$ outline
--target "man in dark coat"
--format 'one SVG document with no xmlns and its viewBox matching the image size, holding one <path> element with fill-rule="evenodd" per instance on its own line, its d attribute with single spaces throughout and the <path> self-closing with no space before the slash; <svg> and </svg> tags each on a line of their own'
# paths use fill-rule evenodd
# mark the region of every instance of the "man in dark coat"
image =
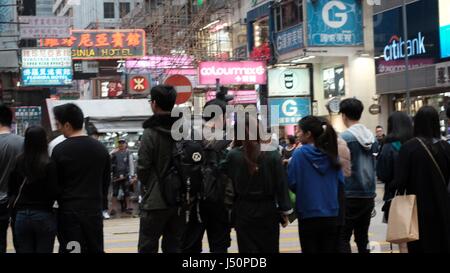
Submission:
<svg viewBox="0 0 450 273">
<path fill-rule="evenodd" d="M 141 212 L 140 227 L 138 249 L 139 253 L 157 253 L 159 240 L 162 236 L 162 251 L 166 253 L 179 253 L 181 240 L 185 224 L 183 216 L 179 214 L 177 207 L 171 207 L 167 205 L 160 190 L 159 179 L 164 177 L 171 165 L 172 155 L 172 146 L 174 141 L 171 135 L 171 129 L 177 118 L 171 117 L 171 111 L 175 104 L 177 93 L 173 87 L 169 86 L 156 86 L 151 91 L 151 105 L 154 115 L 144 122 L 144 132 L 138 154 L 139 155 L 137 172 L 138 177 L 142 184 L 143 198 L 141 205 Z"/>
</svg>

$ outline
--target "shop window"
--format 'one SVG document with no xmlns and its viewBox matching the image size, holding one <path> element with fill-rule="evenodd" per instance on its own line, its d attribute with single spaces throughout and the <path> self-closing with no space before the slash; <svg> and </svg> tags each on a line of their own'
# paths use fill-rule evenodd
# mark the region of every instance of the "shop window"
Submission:
<svg viewBox="0 0 450 273">
<path fill-rule="evenodd" d="M 283 1 L 275 10 L 276 29 L 279 31 L 293 26 L 303 22 L 303 4 L 301 0 L 290 0 L 288 1 Z"/>
<path fill-rule="evenodd" d="M 107 19 L 113 19 L 115 18 L 114 7 L 114 3 L 104 3 L 104 18 Z"/>
<path fill-rule="evenodd" d="M 259 47 L 265 43 L 269 42 L 269 22 L 268 18 L 265 18 L 258 21 L 254 22 L 254 35 L 255 47 Z"/>
</svg>

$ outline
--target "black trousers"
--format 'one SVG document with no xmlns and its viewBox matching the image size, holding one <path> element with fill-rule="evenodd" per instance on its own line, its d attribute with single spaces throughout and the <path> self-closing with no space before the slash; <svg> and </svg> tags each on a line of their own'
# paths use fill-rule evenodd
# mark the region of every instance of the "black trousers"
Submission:
<svg viewBox="0 0 450 273">
<path fill-rule="evenodd" d="M 5 204 L 0 204 L 0 253 L 6 253 L 7 249 L 7 232 L 10 222 L 10 213 L 7 207 L 7 203 L 3 203 Z"/>
<path fill-rule="evenodd" d="M 280 215 L 275 206 L 273 201 L 238 201 L 235 206 L 235 216 L 236 218 L 235 227 L 237 238 L 239 253 L 279 253 L 280 221 Z"/>
<path fill-rule="evenodd" d="M 183 233 L 185 228 L 186 220 L 183 214 L 179 215 L 178 208 L 171 208 L 169 209 L 163 210 L 141 211 L 140 228 L 139 234 L 138 251 L 140 253 L 158 253 L 159 241 L 162 235 L 162 251 L 165 253 L 181 253 L 181 242 Z"/>
<path fill-rule="evenodd" d="M 314 254 L 321 253 L 337 253 L 338 251 L 339 230 L 337 217 L 325 218 L 315 218 L 300 220 L 299 225 L 299 235 L 302 253 L 310 253 Z"/>
<path fill-rule="evenodd" d="M 104 253 L 103 223 L 103 219 L 101 210 L 96 211 L 92 210 L 66 210 L 59 210 L 57 215 L 58 229 L 57 236 L 60 243 L 59 253 Z"/>
<path fill-rule="evenodd" d="M 211 254 L 212 253 L 227 253 L 231 243 L 230 231 L 231 231 L 228 211 L 224 205 L 215 203 L 201 202 L 200 205 L 200 217 L 201 222 L 199 222 L 197 211 L 197 206 L 194 206 L 190 213 L 190 218 L 183 235 L 182 244 L 182 253 L 202 253 L 202 245 L 203 237 L 206 230 Z"/>
<path fill-rule="evenodd" d="M 346 198 L 345 225 L 341 228 L 339 252 L 343 253 L 351 253 L 351 247 L 350 243 L 351 237 L 354 233 L 355 242 L 357 246 L 359 253 L 369 253 L 370 251 L 368 246 L 369 242 L 368 234 L 371 218 L 372 213 L 375 206 L 374 199 L 372 198 Z"/>
</svg>

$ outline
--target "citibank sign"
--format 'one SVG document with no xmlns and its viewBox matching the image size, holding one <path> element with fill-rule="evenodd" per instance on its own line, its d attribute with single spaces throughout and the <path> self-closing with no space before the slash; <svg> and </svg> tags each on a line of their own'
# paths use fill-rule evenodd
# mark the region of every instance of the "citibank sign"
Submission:
<svg viewBox="0 0 450 273">
<path fill-rule="evenodd" d="M 384 49 L 384 61 L 391 61 L 399 59 L 405 58 L 405 54 L 404 49 L 405 41 L 400 37 L 396 35 L 391 37 L 388 45 Z M 414 56 L 421 55 L 426 53 L 425 44 L 425 36 L 422 35 L 422 32 L 419 32 L 417 38 L 411 40 L 406 40 L 408 56 Z"/>
</svg>

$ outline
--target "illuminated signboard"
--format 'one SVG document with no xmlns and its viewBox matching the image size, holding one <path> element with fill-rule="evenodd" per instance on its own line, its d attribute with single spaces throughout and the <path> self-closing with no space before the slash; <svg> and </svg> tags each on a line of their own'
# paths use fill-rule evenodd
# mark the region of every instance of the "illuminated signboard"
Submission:
<svg viewBox="0 0 450 273">
<path fill-rule="evenodd" d="M 267 84 L 266 67 L 265 62 L 249 61 L 231 61 L 229 62 L 201 62 L 199 65 L 199 76 L 200 84 L 207 85 L 216 83 L 216 79 L 219 79 L 221 84 Z"/>
<path fill-rule="evenodd" d="M 54 47 L 63 46 L 72 48 L 72 58 L 75 60 L 113 59 L 124 59 L 142 57 L 145 55 L 145 44 L 146 40 L 145 35 L 145 31 L 141 29 L 130 30 L 120 29 L 107 29 L 103 30 L 71 30 L 71 37 L 66 39 L 41 39 L 41 47 Z"/>
<path fill-rule="evenodd" d="M 439 20 L 440 38 L 441 58 L 445 58 L 450 57 L 450 1 L 448 0 L 439 0 Z"/>
<path fill-rule="evenodd" d="M 69 48 L 53 48 L 49 49 L 22 49 L 22 71 L 21 76 L 23 86 L 55 86 L 68 85 L 72 84 L 73 74 L 72 68 L 71 49 Z"/>
<path fill-rule="evenodd" d="M 377 14 L 373 17 L 374 25 L 374 38 L 376 62 L 376 73 L 379 74 L 401 72 L 405 70 L 405 56 L 408 55 L 409 59 L 409 69 L 415 69 L 433 64 L 439 58 L 438 33 L 438 28 L 439 22 L 437 1 L 429 1 L 423 0 L 410 3 L 406 5 L 407 17 L 408 38 L 405 38 L 403 32 L 403 16 L 402 7 L 391 9 Z M 404 48 L 405 44 L 407 45 L 407 53 Z"/>
</svg>

